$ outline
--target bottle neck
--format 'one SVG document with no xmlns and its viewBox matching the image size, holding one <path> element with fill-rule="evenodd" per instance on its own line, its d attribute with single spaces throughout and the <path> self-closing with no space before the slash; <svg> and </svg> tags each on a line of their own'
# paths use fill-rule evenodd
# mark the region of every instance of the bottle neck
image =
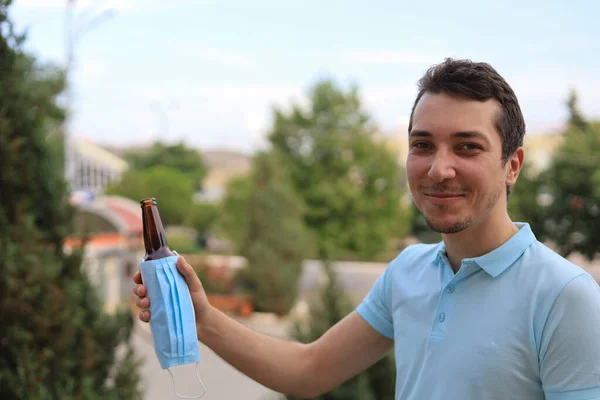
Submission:
<svg viewBox="0 0 600 400">
<path fill-rule="evenodd" d="M 167 249 L 168 247 L 165 231 L 156 205 L 147 205 L 143 207 L 143 231 L 146 255 L 149 255 L 156 252 L 162 248 Z"/>
</svg>

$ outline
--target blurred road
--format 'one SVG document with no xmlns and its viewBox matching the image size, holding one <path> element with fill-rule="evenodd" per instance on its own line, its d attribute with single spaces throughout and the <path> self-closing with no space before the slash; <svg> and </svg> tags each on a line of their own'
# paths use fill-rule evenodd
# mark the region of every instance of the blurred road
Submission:
<svg viewBox="0 0 600 400">
<path fill-rule="evenodd" d="M 202 380 L 207 391 L 202 400 L 281 400 L 281 396 L 248 378 L 226 363 L 213 352 L 205 346 L 200 343 L 200 350 L 201 360 L 198 367 L 199 376 Z M 133 341 L 137 354 L 146 360 L 141 368 L 142 382 L 145 393 L 144 400 L 161 400 L 178 399 L 174 392 L 173 383 L 171 377 L 167 371 L 162 369 L 155 354 L 149 325 L 136 320 Z M 195 374 L 196 363 L 175 367 L 171 369 L 176 381 L 178 393 L 184 396 L 194 396 L 202 393 L 202 389 Z"/>
</svg>

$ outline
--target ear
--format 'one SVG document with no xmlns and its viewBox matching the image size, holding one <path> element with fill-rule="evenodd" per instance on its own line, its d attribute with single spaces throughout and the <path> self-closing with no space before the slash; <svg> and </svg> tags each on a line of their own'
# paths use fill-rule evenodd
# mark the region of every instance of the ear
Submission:
<svg viewBox="0 0 600 400">
<path fill-rule="evenodd" d="M 506 185 L 511 186 L 515 184 L 516 182 L 524 162 L 524 149 L 520 146 L 511 156 L 507 161 L 506 180 Z"/>
</svg>

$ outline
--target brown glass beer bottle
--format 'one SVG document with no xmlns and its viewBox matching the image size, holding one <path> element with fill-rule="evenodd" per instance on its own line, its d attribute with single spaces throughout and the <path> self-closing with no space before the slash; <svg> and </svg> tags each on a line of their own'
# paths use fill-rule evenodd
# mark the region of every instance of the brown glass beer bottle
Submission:
<svg viewBox="0 0 600 400">
<path fill-rule="evenodd" d="M 143 234 L 145 249 L 145 254 L 144 261 L 155 260 L 175 255 L 168 247 L 166 236 L 163 224 L 157 207 L 157 203 L 155 198 L 145 198 L 140 201 L 142 210 L 143 228 Z"/>
</svg>

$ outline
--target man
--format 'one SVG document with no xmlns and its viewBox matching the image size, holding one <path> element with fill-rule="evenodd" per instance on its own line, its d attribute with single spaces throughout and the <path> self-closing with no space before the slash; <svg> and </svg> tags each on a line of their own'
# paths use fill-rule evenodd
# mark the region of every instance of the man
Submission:
<svg viewBox="0 0 600 400">
<path fill-rule="evenodd" d="M 413 400 L 450 399 L 547 399 L 551 400 L 600 399 L 600 289 L 591 276 L 538 242 L 527 223 L 513 223 L 507 212 L 507 201 L 511 186 L 516 182 L 524 160 L 523 140 L 525 125 L 516 95 L 502 77 L 488 64 L 449 59 L 429 70 L 419 82 L 419 92 L 413 107 L 409 128 L 409 152 L 406 164 L 408 183 L 415 202 L 432 229 L 442 234 L 443 242 L 434 245 L 420 244 L 408 247 L 393 260 L 359 307 L 312 344 L 302 344 L 272 338 L 250 330 L 211 307 L 193 270 L 181 257 L 177 263 L 189 286 L 195 307 L 198 338 L 229 363 L 253 379 L 274 390 L 307 399 L 328 391 L 375 363 L 394 347 L 397 365 L 396 398 Z M 145 288 L 135 275 L 141 321 L 150 321 Z"/>
</svg>

